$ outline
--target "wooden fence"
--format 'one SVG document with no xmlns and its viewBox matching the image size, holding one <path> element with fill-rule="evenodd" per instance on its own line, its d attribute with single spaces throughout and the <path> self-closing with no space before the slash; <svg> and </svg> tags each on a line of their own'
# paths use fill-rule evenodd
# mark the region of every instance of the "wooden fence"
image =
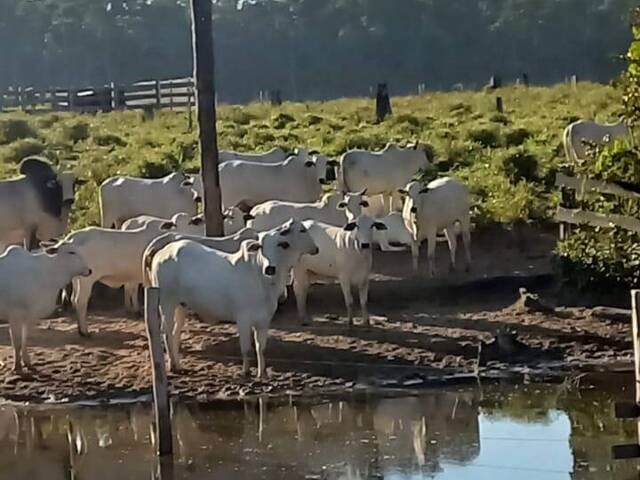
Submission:
<svg viewBox="0 0 640 480">
<path fill-rule="evenodd" d="M 113 83 L 107 86 L 95 87 L 61 89 L 57 88 L 37 89 L 30 87 L 12 87 L 0 92 L 0 111 L 6 109 L 18 109 L 28 112 L 66 111 L 83 112 L 90 112 L 132 109 L 183 109 L 193 107 L 195 103 L 194 94 L 194 84 L 191 78 L 143 81 L 128 85 L 117 85 Z"/>
<path fill-rule="evenodd" d="M 586 211 L 579 209 L 565 207 L 571 192 L 579 198 L 594 193 L 615 195 L 619 197 L 640 199 L 640 194 L 622 187 L 613 183 L 590 179 L 586 177 L 573 177 L 557 173 L 555 185 L 560 188 L 562 201 L 555 214 L 555 220 L 560 224 L 560 237 L 562 241 L 566 237 L 571 225 L 586 225 L 603 228 L 620 227 L 635 232 L 640 232 L 640 218 L 616 214 L 608 214 Z"/>
</svg>

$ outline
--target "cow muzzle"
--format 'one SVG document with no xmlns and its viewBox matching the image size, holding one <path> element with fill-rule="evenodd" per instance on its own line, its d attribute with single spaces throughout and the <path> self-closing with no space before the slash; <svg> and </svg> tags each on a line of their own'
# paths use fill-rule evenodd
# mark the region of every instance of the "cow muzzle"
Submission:
<svg viewBox="0 0 640 480">
<path fill-rule="evenodd" d="M 67 207 L 69 208 L 73 206 L 74 202 L 74 198 L 67 198 L 69 199 L 64 199 L 62 203 L 63 207 Z"/>
<path fill-rule="evenodd" d="M 320 185 L 325 185 L 325 186 L 330 184 L 330 183 L 327 179 L 323 178 L 319 179 L 319 181 Z"/>
<path fill-rule="evenodd" d="M 371 248 L 371 244 L 369 243 L 361 243 L 360 247 L 362 248 L 360 249 L 369 250 Z"/>
<path fill-rule="evenodd" d="M 84 270 L 81 276 L 86 277 L 91 276 L 93 272 L 92 269 L 88 268 L 85 270 Z"/>
<path fill-rule="evenodd" d="M 275 275 L 277 270 L 275 266 L 270 266 L 272 265 L 265 267 L 264 273 L 268 276 L 273 276 Z"/>
<path fill-rule="evenodd" d="M 315 255 L 319 254 L 319 249 L 320 248 L 316 247 L 311 251 L 310 255 Z"/>
<path fill-rule="evenodd" d="M 410 213 L 416 214 L 417 212 L 417 207 L 413 206 L 414 207 L 411 207 L 410 211 L 412 212 Z"/>
<path fill-rule="evenodd" d="M 195 203 L 197 204 L 201 204 L 203 200 L 202 201 L 202 197 L 198 196 L 194 198 Z"/>
</svg>

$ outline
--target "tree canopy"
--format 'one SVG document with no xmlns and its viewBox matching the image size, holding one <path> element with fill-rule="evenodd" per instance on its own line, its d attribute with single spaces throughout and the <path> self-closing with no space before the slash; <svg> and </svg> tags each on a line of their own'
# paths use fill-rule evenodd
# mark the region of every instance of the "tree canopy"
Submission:
<svg viewBox="0 0 640 480">
<path fill-rule="evenodd" d="M 583 79 L 608 81 L 625 67 L 618 58 L 629 44 L 629 13 L 637 0 L 221 0 L 213 0 L 214 30 L 220 99 L 239 102 L 255 99 L 260 90 L 281 89 L 285 99 L 314 99 L 369 94 L 369 86 L 382 81 L 389 82 L 392 93 L 408 93 L 424 82 L 429 89 L 448 89 L 457 82 L 470 87 L 481 87 L 494 72 L 509 80 L 526 72 L 534 83 L 549 83 L 562 80 L 568 75 L 576 74 Z M 191 73 L 190 26 L 186 0 L 2 0 L 0 10 L 0 88 L 10 85 L 77 86 L 183 76 Z"/>
</svg>

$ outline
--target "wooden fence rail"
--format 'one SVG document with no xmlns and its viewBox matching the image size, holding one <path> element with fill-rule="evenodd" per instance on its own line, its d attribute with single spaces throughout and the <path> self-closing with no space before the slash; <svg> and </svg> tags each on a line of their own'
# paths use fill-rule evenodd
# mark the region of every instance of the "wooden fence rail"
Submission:
<svg viewBox="0 0 640 480">
<path fill-rule="evenodd" d="M 81 112 L 95 112 L 99 111 L 108 112 L 113 110 L 138 109 L 191 108 L 194 104 L 194 86 L 192 78 L 180 78 L 178 79 L 142 81 L 129 85 L 120 85 L 113 83 L 101 87 L 36 89 L 31 87 L 10 87 L 0 93 L 0 112 L 4 109 L 19 109 L 26 112 L 70 111 Z"/>
<path fill-rule="evenodd" d="M 560 240 L 565 239 L 571 225 L 588 225 L 594 227 L 607 228 L 620 227 L 632 231 L 640 233 L 640 219 L 634 217 L 617 214 L 592 212 L 573 208 L 567 208 L 561 204 L 556 211 L 555 220 L 560 224 Z M 597 193 L 614 195 L 618 197 L 633 199 L 640 199 L 640 194 L 616 184 L 599 180 L 594 180 L 581 176 L 573 177 L 558 173 L 556 177 L 555 185 L 561 189 L 562 203 L 566 203 L 569 191 L 575 192 L 578 198 L 582 198 L 586 195 Z"/>
</svg>

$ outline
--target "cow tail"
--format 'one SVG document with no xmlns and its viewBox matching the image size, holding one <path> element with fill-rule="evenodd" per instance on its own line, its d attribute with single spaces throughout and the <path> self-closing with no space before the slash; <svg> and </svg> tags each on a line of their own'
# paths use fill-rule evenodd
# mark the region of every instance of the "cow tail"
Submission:
<svg viewBox="0 0 640 480">
<path fill-rule="evenodd" d="M 343 154 L 339 162 L 339 167 L 338 165 L 339 171 L 337 176 L 338 178 L 338 191 L 343 192 L 348 192 L 350 191 L 345 179 L 345 164 L 346 154 Z"/>
</svg>

